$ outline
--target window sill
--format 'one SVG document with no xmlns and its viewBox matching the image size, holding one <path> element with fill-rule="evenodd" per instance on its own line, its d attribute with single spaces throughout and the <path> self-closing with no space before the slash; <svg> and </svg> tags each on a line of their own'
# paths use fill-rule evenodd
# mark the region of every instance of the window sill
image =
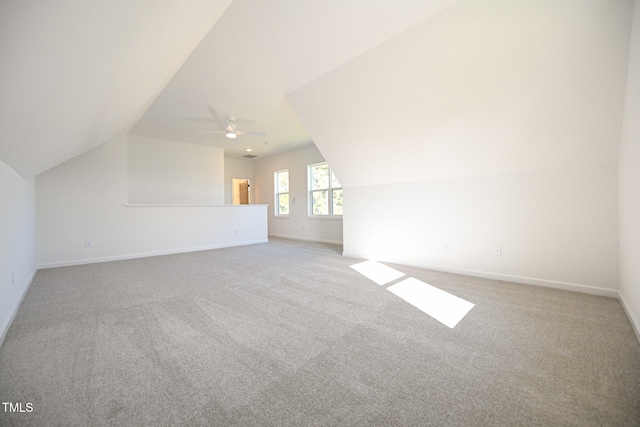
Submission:
<svg viewBox="0 0 640 427">
<path fill-rule="evenodd" d="M 307 219 L 318 220 L 342 220 L 344 216 L 340 215 L 309 215 L 308 214 Z"/>
</svg>

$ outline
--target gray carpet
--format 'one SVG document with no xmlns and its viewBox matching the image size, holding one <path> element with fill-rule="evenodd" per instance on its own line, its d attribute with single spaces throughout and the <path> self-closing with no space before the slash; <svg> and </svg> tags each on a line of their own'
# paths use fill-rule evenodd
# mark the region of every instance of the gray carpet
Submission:
<svg viewBox="0 0 640 427">
<path fill-rule="evenodd" d="M 33 412 L 7 413 L 0 406 L 0 425 L 66 426 L 137 425 L 303 426 L 442 425 L 479 426 L 640 425 L 640 346 L 619 302 L 615 299 L 397 266 L 393 266 L 407 274 L 476 304 L 454 329 L 450 329 L 348 267 L 359 261 L 342 257 L 337 246 L 274 239 L 268 244 L 39 271 L 0 350 L 0 399 L 4 402 L 32 403 Z"/>
</svg>

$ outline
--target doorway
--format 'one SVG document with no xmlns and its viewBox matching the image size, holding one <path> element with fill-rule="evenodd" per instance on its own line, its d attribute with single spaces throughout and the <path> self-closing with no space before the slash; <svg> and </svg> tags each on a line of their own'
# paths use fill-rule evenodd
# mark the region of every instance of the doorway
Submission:
<svg viewBox="0 0 640 427">
<path fill-rule="evenodd" d="M 246 204 L 250 204 L 250 180 L 242 178 L 232 178 L 232 193 L 233 199 L 232 203 L 235 205 Z"/>
</svg>

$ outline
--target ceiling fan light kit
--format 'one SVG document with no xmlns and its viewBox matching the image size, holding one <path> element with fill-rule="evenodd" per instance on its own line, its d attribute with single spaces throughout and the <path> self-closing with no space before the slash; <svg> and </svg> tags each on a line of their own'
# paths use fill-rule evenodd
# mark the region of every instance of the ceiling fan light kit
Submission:
<svg viewBox="0 0 640 427">
<path fill-rule="evenodd" d="M 207 106 L 208 109 L 212 116 L 210 120 L 217 124 L 220 130 L 210 131 L 199 131 L 203 133 L 224 134 L 227 139 L 235 140 L 241 136 L 263 136 L 267 134 L 263 131 L 252 131 L 238 130 L 237 125 L 237 121 L 248 123 L 253 123 L 255 120 L 245 119 L 238 119 L 232 115 L 225 118 L 220 117 L 212 106 Z M 194 119 L 199 121 L 203 119 Z"/>
</svg>

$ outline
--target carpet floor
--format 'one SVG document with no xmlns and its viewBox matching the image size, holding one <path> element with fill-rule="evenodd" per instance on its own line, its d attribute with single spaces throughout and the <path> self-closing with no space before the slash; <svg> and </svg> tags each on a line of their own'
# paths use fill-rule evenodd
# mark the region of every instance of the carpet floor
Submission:
<svg viewBox="0 0 640 427">
<path fill-rule="evenodd" d="M 277 239 L 269 243 L 216 250 L 42 270 L 38 271 L 0 350 L 0 400 L 22 406 L 23 412 L 0 411 L 0 426 L 100 426 L 104 425 L 195 426 L 443 426 L 573 426 L 640 426 L 640 345 L 618 299 L 391 265 L 401 272 L 476 304 L 452 330 L 349 267 L 360 261 L 341 256 L 339 246 Z"/>
</svg>

